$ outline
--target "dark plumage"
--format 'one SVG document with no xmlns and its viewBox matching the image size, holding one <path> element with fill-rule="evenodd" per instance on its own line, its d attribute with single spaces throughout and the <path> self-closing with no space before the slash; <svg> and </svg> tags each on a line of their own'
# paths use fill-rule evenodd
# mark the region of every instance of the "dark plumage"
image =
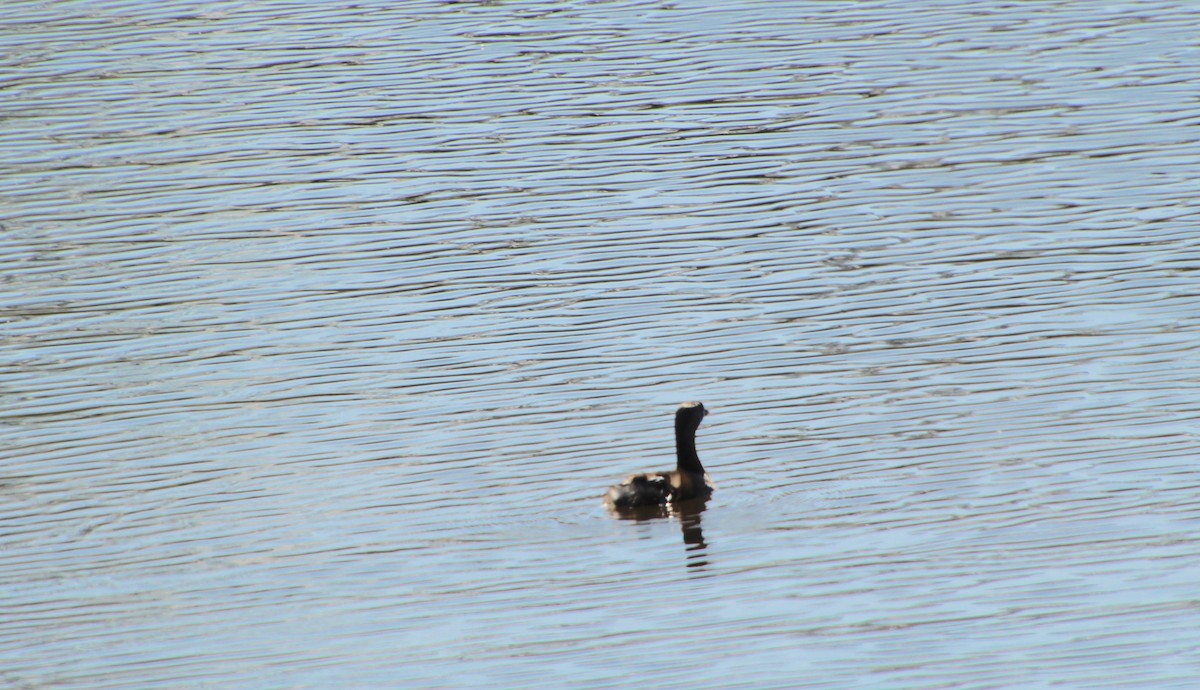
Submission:
<svg viewBox="0 0 1200 690">
<path fill-rule="evenodd" d="M 695 445 L 695 432 L 708 412 L 700 401 L 681 404 L 676 413 L 675 425 L 677 466 L 676 470 L 632 475 L 624 479 L 620 484 L 610 487 L 605 498 L 605 503 L 612 508 L 632 508 L 668 504 L 709 495 L 714 487 L 699 460 Z"/>
</svg>

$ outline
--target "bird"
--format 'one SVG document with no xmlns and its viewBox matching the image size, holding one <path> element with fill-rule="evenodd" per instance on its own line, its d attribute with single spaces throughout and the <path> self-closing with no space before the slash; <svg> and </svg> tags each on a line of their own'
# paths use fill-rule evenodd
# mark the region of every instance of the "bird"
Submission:
<svg viewBox="0 0 1200 690">
<path fill-rule="evenodd" d="M 714 487 L 699 459 L 695 444 L 695 432 L 708 412 L 701 402 L 684 402 L 676 411 L 675 426 L 677 465 L 674 471 L 654 472 L 630 475 L 620 483 L 609 488 L 604 500 L 610 509 L 625 509 L 649 506 L 661 506 L 701 497 L 708 497 Z"/>
</svg>

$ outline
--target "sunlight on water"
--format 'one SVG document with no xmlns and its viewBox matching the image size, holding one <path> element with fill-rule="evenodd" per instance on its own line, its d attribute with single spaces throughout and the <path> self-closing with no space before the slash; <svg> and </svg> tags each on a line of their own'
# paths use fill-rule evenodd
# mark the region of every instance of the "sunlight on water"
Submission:
<svg viewBox="0 0 1200 690">
<path fill-rule="evenodd" d="M 980 8 L 892 3 L 370 3 L 350 7 L 126 2 L 97 5 L 17 3 L 0 10 L 8 76 L 0 132 L 2 361 L 5 519 L 0 684 L 16 688 L 341 687 L 540 687 L 773 688 L 1192 687 L 1200 666 L 1194 647 L 1199 361 L 1195 356 L 1197 243 L 1195 11 L 1176 2 L 1018 4 Z M 709 501 L 625 520 L 606 514 L 599 496 L 628 472 L 672 468 L 672 409 L 699 399 L 712 411 L 698 433 L 699 453 L 718 487 Z"/>
</svg>

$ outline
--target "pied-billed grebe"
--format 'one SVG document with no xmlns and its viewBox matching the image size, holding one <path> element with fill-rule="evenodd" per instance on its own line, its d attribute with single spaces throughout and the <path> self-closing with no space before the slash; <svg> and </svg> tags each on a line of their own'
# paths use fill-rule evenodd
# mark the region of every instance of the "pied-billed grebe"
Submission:
<svg viewBox="0 0 1200 690">
<path fill-rule="evenodd" d="M 676 412 L 675 424 L 677 467 L 675 471 L 638 474 L 627 477 L 620 484 L 610 487 L 605 498 L 605 504 L 615 508 L 629 508 L 666 504 L 709 495 L 713 487 L 698 457 L 695 444 L 695 432 L 708 412 L 700 402 L 689 402 L 681 405 Z"/>
</svg>

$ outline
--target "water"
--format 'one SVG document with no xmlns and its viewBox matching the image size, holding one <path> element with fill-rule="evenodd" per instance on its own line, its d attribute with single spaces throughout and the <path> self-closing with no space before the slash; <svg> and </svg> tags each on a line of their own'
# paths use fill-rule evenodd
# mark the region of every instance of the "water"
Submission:
<svg viewBox="0 0 1200 690">
<path fill-rule="evenodd" d="M 1185 2 L 1049 3 L 969 7 L 954 3 L 742 3 L 358 3 L 352 6 L 219 3 L 9 3 L 0 13 L 5 86 L 0 124 L 3 512 L 0 685 L 17 688 L 595 687 L 786 688 L 1192 687 L 1200 670 L 1195 582 L 1199 489 L 1197 295 L 1196 10 Z M 719 488 L 708 504 L 661 519 L 614 520 L 598 497 L 625 473 L 671 466 L 673 407 L 694 398 L 713 410 L 699 434 L 700 453 Z"/>
</svg>

